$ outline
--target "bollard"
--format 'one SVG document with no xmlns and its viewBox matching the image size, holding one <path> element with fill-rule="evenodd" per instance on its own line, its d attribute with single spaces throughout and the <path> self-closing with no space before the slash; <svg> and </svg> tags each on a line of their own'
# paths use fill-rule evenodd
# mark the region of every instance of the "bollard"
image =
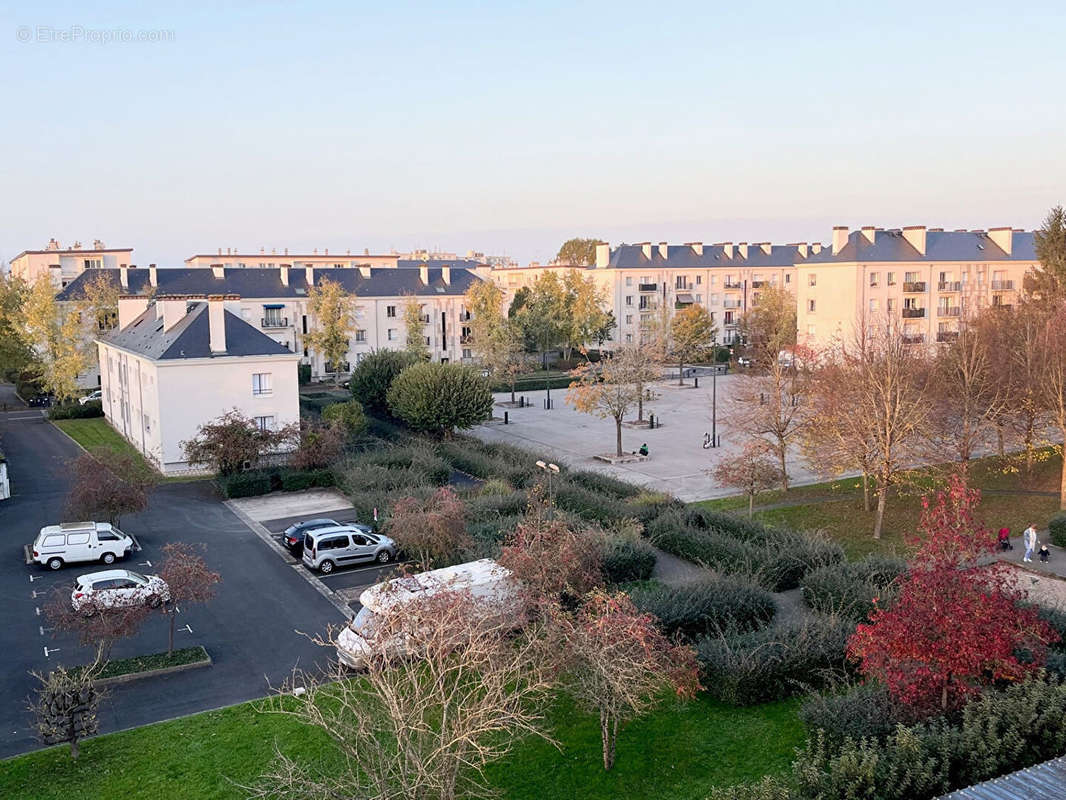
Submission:
<svg viewBox="0 0 1066 800">
<path fill-rule="evenodd" d="M 695 375 L 694 380 L 694 387 L 698 389 L 699 387 L 699 377 Z"/>
<path fill-rule="evenodd" d="M 509 424 L 509 412 L 505 411 L 504 413 L 503 420 L 503 424 L 505 425 Z"/>
</svg>

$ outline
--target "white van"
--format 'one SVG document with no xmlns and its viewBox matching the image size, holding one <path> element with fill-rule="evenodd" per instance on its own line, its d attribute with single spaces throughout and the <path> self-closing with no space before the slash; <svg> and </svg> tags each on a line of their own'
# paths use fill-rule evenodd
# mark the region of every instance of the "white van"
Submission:
<svg viewBox="0 0 1066 800">
<path fill-rule="evenodd" d="M 108 523 L 96 522 L 75 522 L 43 527 L 31 547 L 28 561 L 47 565 L 50 569 L 58 570 L 66 563 L 92 561 L 98 561 L 107 565 L 114 563 L 116 559 L 127 556 L 134 549 L 140 549 L 134 539 Z"/>
<path fill-rule="evenodd" d="M 490 558 L 394 579 L 368 588 L 360 596 L 359 600 L 363 607 L 351 622 L 337 635 L 336 646 L 339 660 L 344 664 L 355 669 L 362 668 L 371 649 L 363 634 L 369 634 L 380 619 L 398 605 L 427 597 L 442 591 L 469 592 L 476 601 L 485 603 L 494 613 L 498 613 L 503 617 L 516 615 L 519 596 L 517 581 L 510 571 Z M 385 643 L 389 649 L 401 653 L 402 643 Z"/>
</svg>

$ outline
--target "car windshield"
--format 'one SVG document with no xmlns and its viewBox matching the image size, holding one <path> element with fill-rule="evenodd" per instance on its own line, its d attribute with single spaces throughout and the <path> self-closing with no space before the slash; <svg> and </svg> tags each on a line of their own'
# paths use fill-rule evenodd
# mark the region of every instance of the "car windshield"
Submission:
<svg viewBox="0 0 1066 800">
<path fill-rule="evenodd" d="M 367 608 L 363 607 L 354 618 L 350 624 L 351 629 L 362 636 L 367 637 L 373 635 L 377 620 L 375 614 Z"/>
<path fill-rule="evenodd" d="M 130 571 L 127 574 L 129 578 L 139 583 L 143 584 L 148 582 L 147 578 L 141 574 Z"/>
</svg>

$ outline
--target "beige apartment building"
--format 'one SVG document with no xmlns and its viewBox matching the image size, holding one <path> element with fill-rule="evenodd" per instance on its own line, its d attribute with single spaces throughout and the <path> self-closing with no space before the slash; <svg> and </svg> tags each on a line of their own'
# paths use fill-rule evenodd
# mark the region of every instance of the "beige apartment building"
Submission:
<svg viewBox="0 0 1066 800">
<path fill-rule="evenodd" d="M 350 250 L 342 254 L 335 252 L 331 254 L 328 248 L 310 253 L 290 253 L 287 247 L 280 253 L 273 250 L 268 254 L 264 247 L 257 253 L 242 253 L 233 248 L 219 248 L 215 254 L 196 254 L 184 259 L 185 266 L 191 268 L 220 266 L 226 269 L 262 268 L 271 269 L 283 267 L 329 269 L 369 267 L 376 268 L 417 268 L 424 266 L 434 269 L 445 267 L 455 267 L 468 269 L 487 268 L 485 262 L 477 258 L 478 254 L 472 253 L 466 257 L 459 257 L 453 254 L 420 251 L 404 254 L 371 254 L 365 250 L 363 254 L 352 254 Z"/>
<path fill-rule="evenodd" d="M 87 269 L 113 269 L 128 266 L 132 260 L 133 248 L 107 248 L 102 241 L 95 239 L 91 248 L 85 248 L 79 241 L 64 249 L 54 237 L 44 250 L 24 250 L 10 261 L 10 274 L 32 284 L 43 275 L 50 276 L 57 289 L 61 289 Z"/>
</svg>

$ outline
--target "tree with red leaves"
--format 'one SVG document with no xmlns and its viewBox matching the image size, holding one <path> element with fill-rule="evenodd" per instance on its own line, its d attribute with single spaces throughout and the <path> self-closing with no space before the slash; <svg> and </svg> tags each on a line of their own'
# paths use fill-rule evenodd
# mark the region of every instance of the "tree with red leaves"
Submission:
<svg viewBox="0 0 1066 800">
<path fill-rule="evenodd" d="M 863 674 L 883 682 L 897 699 L 923 713 L 956 709 L 994 681 L 1017 681 L 1040 669 L 1046 659 L 1048 645 L 1059 637 L 1032 609 L 1019 605 L 1025 596 L 1011 584 L 1006 564 L 981 565 L 980 560 L 995 549 L 995 536 L 974 517 L 981 493 L 966 487 L 961 477 L 954 476 L 948 488 L 937 493 L 934 503 L 924 497 L 918 537 L 911 540 L 919 549 L 901 583 L 898 599 L 893 606 L 876 609 L 869 624 L 860 624 L 848 644 L 848 656 L 860 662 Z"/>
<path fill-rule="evenodd" d="M 400 550 L 412 559 L 420 570 L 430 570 L 443 565 L 457 553 L 469 548 L 471 542 L 465 526 L 466 513 L 464 504 L 451 489 L 442 486 L 427 500 L 423 501 L 412 497 L 403 498 L 396 502 L 384 530 L 397 544 Z"/>
<path fill-rule="evenodd" d="M 692 697 L 699 688 L 696 654 L 692 648 L 672 642 L 661 633 L 652 615 L 640 613 L 626 593 L 609 594 L 599 592 L 591 594 L 574 617 L 564 617 L 562 623 L 569 654 L 568 687 L 575 700 L 600 717 L 604 769 L 609 771 L 614 765 L 619 724 L 650 709 L 668 688 L 681 697 Z"/>
<path fill-rule="evenodd" d="M 169 619 L 168 653 L 173 652 L 176 617 L 180 606 L 207 603 L 214 597 L 215 587 L 221 580 L 219 573 L 210 570 L 203 558 L 191 544 L 177 542 L 173 542 L 163 546 L 164 560 L 159 569 L 160 576 L 167 584 L 170 594 L 170 602 L 163 607 L 163 612 Z"/>
<path fill-rule="evenodd" d="M 572 606 L 581 597 L 594 588 L 602 584 L 601 559 L 602 553 L 602 538 L 597 531 L 576 531 L 561 519 L 550 519 L 538 513 L 531 513 L 519 524 L 500 554 L 499 563 L 514 573 L 530 593 L 530 601 L 538 605 L 550 605 L 561 602 Z"/>
</svg>

